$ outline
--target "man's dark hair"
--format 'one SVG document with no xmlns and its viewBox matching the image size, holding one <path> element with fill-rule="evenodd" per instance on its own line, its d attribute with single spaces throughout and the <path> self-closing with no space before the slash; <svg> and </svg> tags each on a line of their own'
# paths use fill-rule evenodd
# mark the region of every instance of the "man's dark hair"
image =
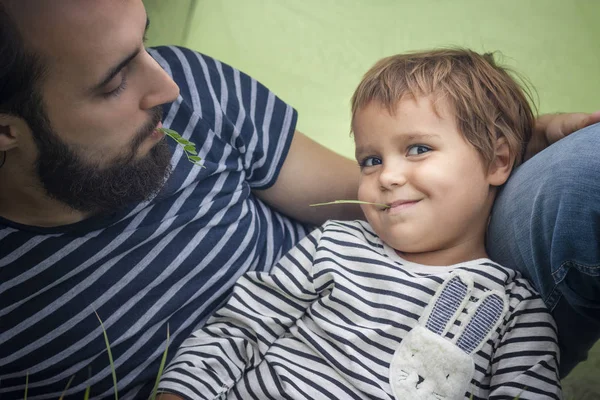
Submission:
<svg viewBox="0 0 600 400">
<path fill-rule="evenodd" d="M 44 68 L 40 57 L 28 49 L 16 23 L 4 4 L 0 2 L 0 113 L 9 114 L 23 118 L 27 121 L 38 112 L 42 106 L 41 96 L 39 89 L 44 73 Z"/>
</svg>

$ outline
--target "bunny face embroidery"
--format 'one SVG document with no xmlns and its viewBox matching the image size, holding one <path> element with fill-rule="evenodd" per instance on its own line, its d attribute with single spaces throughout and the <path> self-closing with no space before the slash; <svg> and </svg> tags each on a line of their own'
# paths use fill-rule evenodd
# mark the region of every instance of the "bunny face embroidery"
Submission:
<svg viewBox="0 0 600 400">
<path fill-rule="evenodd" d="M 469 312 L 467 319 L 453 341 L 443 337 L 467 305 L 473 288 L 473 283 L 469 276 L 460 272 L 451 275 L 440 287 L 426 309 L 419 322 L 405 337 L 394 353 L 390 366 L 390 385 L 396 399 L 451 400 L 464 398 L 473 377 L 475 369 L 471 355 L 482 347 L 493 333 L 507 311 L 507 302 L 503 293 L 494 291 L 486 293 Z"/>
<path fill-rule="evenodd" d="M 470 356 L 465 353 L 449 341 L 421 326 L 416 326 L 404 339 L 395 353 L 391 366 L 390 382 L 396 399 L 452 400 L 462 398 L 467 390 L 474 372 L 474 364 Z"/>
</svg>

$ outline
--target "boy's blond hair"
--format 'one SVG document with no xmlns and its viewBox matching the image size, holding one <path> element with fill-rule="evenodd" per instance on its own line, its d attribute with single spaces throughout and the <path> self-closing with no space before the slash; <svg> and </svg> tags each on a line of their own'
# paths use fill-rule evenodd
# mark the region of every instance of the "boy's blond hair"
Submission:
<svg viewBox="0 0 600 400">
<path fill-rule="evenodd" d="M 364 107 L 374 101 L 378 102 L 393 114 L 399 101 L 407 97 L 416 97 L 432 95 L 439 99 L 445 99 L 454 113 L 458 129 L 464 136 L 481 154 L 486 167 L 494 160 L 496 138 L 505 137 L 516 167 L 523 159 L 525 149 L 534 128 L 535 117 L 528 101 L 529 94 L 510 76 L 506 69 L 496 65 L 492 54 L 481 55 L 473 51 L 465 49 L 441 49 L 432 51 L 401 54 L 385 58 L 376 63 L 365 75 L 352 97 L 352 119 Z"/>
</svg>

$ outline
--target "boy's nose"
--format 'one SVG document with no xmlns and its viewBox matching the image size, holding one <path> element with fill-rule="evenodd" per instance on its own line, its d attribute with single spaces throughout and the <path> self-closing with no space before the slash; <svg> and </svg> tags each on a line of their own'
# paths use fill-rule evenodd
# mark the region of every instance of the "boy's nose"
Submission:
<svg viewBox="0 0 600 400">
<path fill-rule="evenodd" d="M 395 187 L 401 186 L 407 183 L 406 172 L 401 164 L 397 163 L 394 165 L 390 165 L 384 166 L 379 177 L 381 188 L 389 190 Z"/>
</svg>

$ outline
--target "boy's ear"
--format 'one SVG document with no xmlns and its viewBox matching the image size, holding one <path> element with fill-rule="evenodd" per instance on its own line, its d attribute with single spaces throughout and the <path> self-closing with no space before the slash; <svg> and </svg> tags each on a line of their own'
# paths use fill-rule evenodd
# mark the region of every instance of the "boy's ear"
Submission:
<svg viewBox="0 0 600 400">
<path fill-rule="evenodd" d="M 7 151 L 17 147 L 19 142 L 19 138 L 21 129 L 26 125 L 24 121 L 20 118 L 9 114 L 0 114 L 0 151 Z"/>
<path fill-rule="evenodd" d="M 490 164 L 488 170 L 488 176 L 487 178 L 490 185 L 495 186 L 500 186 L 504 184 L 510 176 L 514 163 L 514 158 L 510 151 L 508 143 L 505 137 L 501 137 L 496 140 L 494 158 Z"/>
</svg>

